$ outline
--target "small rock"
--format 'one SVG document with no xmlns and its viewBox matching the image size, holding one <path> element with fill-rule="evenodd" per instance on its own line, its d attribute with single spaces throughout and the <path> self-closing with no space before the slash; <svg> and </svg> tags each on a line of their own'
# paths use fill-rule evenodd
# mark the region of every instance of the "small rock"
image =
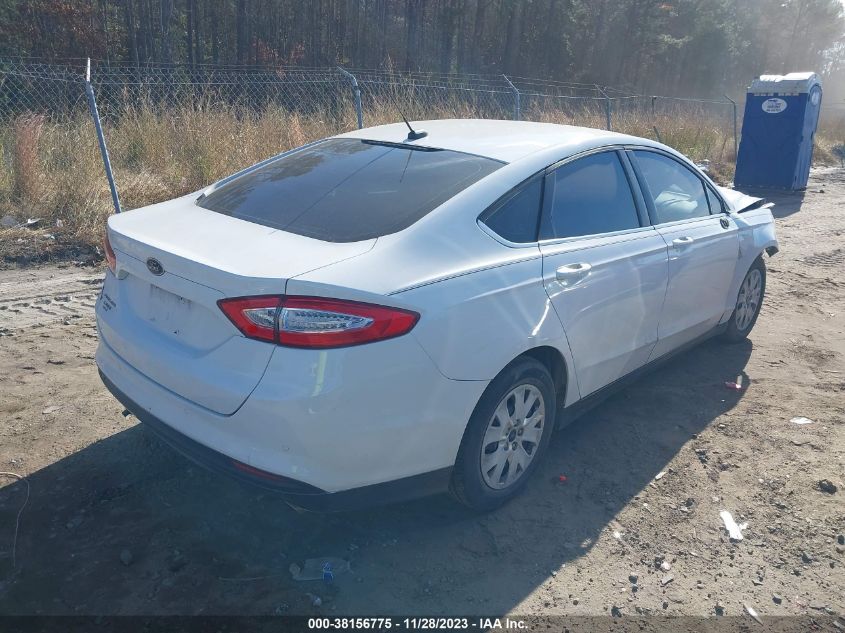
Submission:
<svg viewBox="0 0 845 633">
<path fill-rule="evenodd" d="M 802 552 L 801 557 L 803 562 L 807 564 L 811 563 L 813 560 L 811 556 L 806 552 Z"/>
<path fill-rule="evenodd" d="M 715 603 L 715 612 L 717 616 L 723 616 L 725 611 L 724 605 L 720 602 Z"/>
<path fill-rule="evenodd" d="M 306 594 L 311 600 L 312 607 L 313 606 L 318 607 L 322 605 L 322 600 L 320 596 L 312 594 L 308 593 L 310 594 Z"/>
<path fill-rule="evenodd" d="M 666 574 L 660 581 L 662 586 L 666 586 L 674 580 L 674 576 L 671 574 Z"/>
<path fill-rule="evenodd" d="M 837 553 L 841 553 L 839 554 L 845 553 L 845 545 L 836 544 L 836 549 Z"/>
<path fill-rule="evenodd" d="M 636 584 L 638 580 L 638 575 L 636 574 L 630 574 L 628 578 L 629 580 L 632 584 Z"/>
<path fill-rule="evenodd" d="M 579 603 L 579 599 L 575 598 L 572 601 L 573 605 L 577 606 Z"/>
<path fill-rule="evenodd" d="M 660 569 L 663 571 L 667 572 L 671 570 L 671 564 L 667 561 L 664 560 L 660 565 Z"/>
<path fill-rule="evenodd" d="M 187 565 L 188 561 L 186 557 L 182 554 L 177 551 L 170 558 L 168 562 L 168 570 L 174 573 L 179 571 Z"/>
<path fill-rule="evenodd" d="M 614 617 L 621 617 L 622 613 L 621 608 L 615 605 L 611 607 L 611 615 Z"/>
<path fill-rule="evenodd" d="M 845 535 L 841 534 L 840 533 L 837 537 L 837 543 L 841 545 L 845 545 Z"/>
<path fill-rule="evenodd" d="M 66 524 L 67 529 L 73 529 L 79 526 L 83 521 L 83 517 L 79 515 L 75 516 L 69 521 Z"/>
<path fill-rule="evenodd" d="M 56 405 L 52 405 L 47 407 L 42 411 L 42 414 L 47 415 L 54 413 L 59 410 L 61 409 L 61 407 Z"/>
<path fill-rule="evenodd" d="M 134 559 L 132 554 L 129 549 L 123 549 L 120 553 L 119 558 L 123 565 L 127 566 L 131 565 Z"/>
<path fill-rule="evenodd" d="M 772 599 L 775 604 L 781 604 L 783 600 L 781 596 L 778 594 L 772 594 Z"/>
<path fill-rule="evenodd" d="M 838 489 L 834 483 L 827 479 L 823 479 L 818 482 L 818 487 L 820 491 L 830 494 L 835 494 Z"/>
</svg>

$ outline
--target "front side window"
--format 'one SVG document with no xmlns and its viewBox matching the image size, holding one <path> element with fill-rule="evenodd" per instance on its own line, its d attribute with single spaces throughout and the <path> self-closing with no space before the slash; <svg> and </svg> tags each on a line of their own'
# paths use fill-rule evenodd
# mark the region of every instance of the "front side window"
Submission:
<svg viewBox="0 0 845 633">
<path fill-rule="evenodd" d="M 712 214 L 719 214 L 724 212 L 724 207 L 721 201 L 711 187 L 707 186 L 706 189 L 706 193 L 709 204 L 710 212 Z"/>
<path fill-rule="evenodd" d="M 547 188 L 552 197 L 543 218 L 542 239 L 551 239 L 601 234 L 636 228 L 641 226 L 630 185 L 619 157 L 615 151 L 608 151 L 587 156 L 562 165 L 547 177 Z"/>
<path fill-rule="evenodd" d="M 198 206 L 220 213 L 273 228 L 329 242 L 350 242 L 371 239 L 403 230 L 469 186 L 501 167 L 502 163 L 491 159 L 459 152 L 355 139 L 329 139 L 275 160 L 225 184 L 197 201 Z"/>
<path fill-rule="evenodd" d="M 537 233 L 543 182 L 541 177 L 534 177 L 533 179 L 519 187 L 512 194 L 496 204 L 490 212 L 483 217 L 483 222 L 499 236 L 511 242 L 518 243 L 529 243 L 537 241 Z"/>
<path fill-rule="evenodd" d="M 634 154 L 641 173 L 647 187 L 643 193 L 652 200 L 656 217 L 652 220 L 657 224 L 708 216 L 710 209 L 704 186 L 700 178 L 689 169 L 673 159 L 659 153 L 635 149 Z"/>
</svg>

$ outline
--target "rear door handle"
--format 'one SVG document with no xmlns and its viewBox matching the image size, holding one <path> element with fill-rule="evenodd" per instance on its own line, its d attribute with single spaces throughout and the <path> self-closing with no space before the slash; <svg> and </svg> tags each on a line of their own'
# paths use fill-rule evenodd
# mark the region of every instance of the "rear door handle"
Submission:
<svg viewBox="0 0 845 633">
<path fill-rule="evenodd" d="M 571 285 L 582 279 L 588 275 L 592 267 L 589 263 L 580 262 L 578 263 L 567 264 L 556 269 L 556 280 L 564 285 Z"/>
<path fill-rule="evenodd" d="M 672 241 L 672 245 L 677 249 L 681 249 L 690 246 L 694 242 L 694 238 L 688 236 L 684 236 L 686 237 L 677 238 Z"/>
</svg>

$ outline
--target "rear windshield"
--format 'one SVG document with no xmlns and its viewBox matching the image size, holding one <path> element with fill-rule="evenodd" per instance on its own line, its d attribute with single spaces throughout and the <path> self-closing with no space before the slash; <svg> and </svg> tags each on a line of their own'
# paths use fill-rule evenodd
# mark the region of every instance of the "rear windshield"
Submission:
<svg viewBox="0 0 845 633">
<path fill-rule="evenodd" d="M 201 207 L 244 220 L 329 242 L 351 242 L 383 236 L 406 228 L 464 189 L 502 166 L 499 161 L 453 151 L 419 148 L 354 139 L 329 139 L 275 160 L 218 188 L 197 202 Z"/>
</svg>

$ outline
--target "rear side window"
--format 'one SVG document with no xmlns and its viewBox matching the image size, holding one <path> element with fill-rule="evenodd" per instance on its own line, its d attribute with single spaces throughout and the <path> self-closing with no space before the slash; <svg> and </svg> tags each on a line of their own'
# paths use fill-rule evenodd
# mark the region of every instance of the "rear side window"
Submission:
<svg viewBox="0 0 845 633">
<path fill-rule="evenodd" d="M 619 158 L 615 150 L 590 155 L 563 165 L 550 174 L 551 202 L 543 218 L 542 239 L 564 238 L 607 233 L 640 227 L 640 223 L 631 188 Z"/>
<path fill-rule="evenodd" d="M 657 224 L 708 216 L 710 209 L 702 180 L 689 169 L 671 158 L 654 152 L 635 150 L 634 154 L 649 191 L 643 194 L 650 197 L 653 202 L 656 216 L 653 220 Z"/>
<path fill-rule="evenodd" d="M 499 161 L 457 152 L 349 139 L 329 139 L 275 160 L 218 188 L 196 202 L 203 208 L 262 225 L 329 242 L 352 242 L 383 236 L 406 228 L 464 189 L 502 166 Z"/>
<path fill-rule="evenodd" d="M 520 187 L 503 201 L 498 203 L 484 218 L 483 222 L 498 235 L 511 242 L 518 243 L 525 243 L 536 242 L 543 182 L 541 177 L 536 177 Z"/>
</svg>

